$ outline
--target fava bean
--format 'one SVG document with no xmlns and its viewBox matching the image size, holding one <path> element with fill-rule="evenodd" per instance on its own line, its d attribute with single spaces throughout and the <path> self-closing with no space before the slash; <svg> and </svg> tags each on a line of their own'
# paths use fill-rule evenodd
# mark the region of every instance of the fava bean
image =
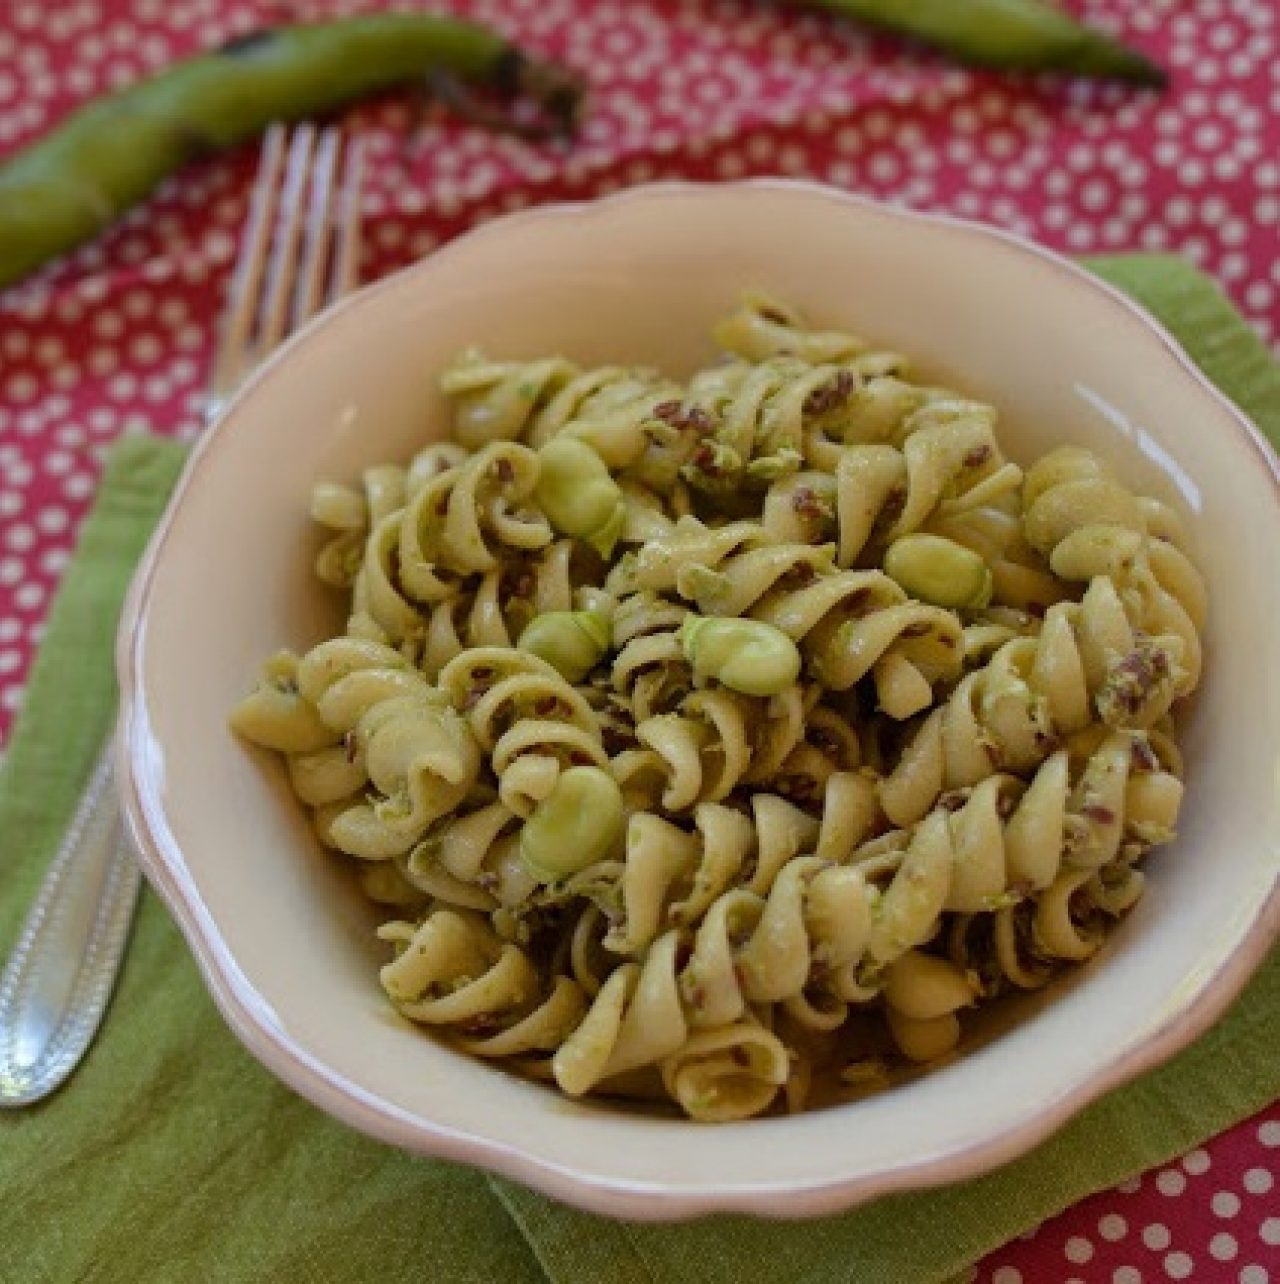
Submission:
<svg viewBox="0 0 1280 1284">
<path fill-rule="evenodd" d="M 913 598 L 941 607 L 954 609 L 983 607 L 989 602 L 992 589 L 992 574 L 980 555 L 955 541 L 932 534 L 911 534 L 896 540 L 887 550 L 884 560 L 884 571 Z"/>
<path fill-rule="evenodd" d="M 604 556 L 609 556 L 621 532 L 625 514 L 625 506 L 621 490 L 601 458 L 591 447 L 579 439 L 558 436 L 539 449 L 540 473 L 534 497 L 558 533 L 582 539 Z"/>
<path fill-rule="evenodd" d="M 697 673 L 747 695 L 768 696 L 779 694 L 796 681 L 802 665 L 799 651 L 790 637 L 772 625 L 751 619 L 700 616 L 691 614 L 682 623 L 678 635 L 685 655 Z"/>
<path fill-rule="evenodd" d="M 525 824 L 520 839 L 520 858 L 532 876 L 541 882 L 550 883 L 567 877 L 604 858 L 621 838 L 625 820 L 622 794 L 617 782 L 607 772 L 595 767 L 572 767 L 561 775 L 550 793 L 536 808 Z"/>
<path fill-rule="evenodd" d="M 520 636 L 517 644 L 520 649 L 531 652 L 549 663 L 570 683 L 576 683 L 586 676 L 607 653 L 611 641 L 608 619 L 598 611 L 552 611 L 536 616 L 526 627 Z"/>
</svg>

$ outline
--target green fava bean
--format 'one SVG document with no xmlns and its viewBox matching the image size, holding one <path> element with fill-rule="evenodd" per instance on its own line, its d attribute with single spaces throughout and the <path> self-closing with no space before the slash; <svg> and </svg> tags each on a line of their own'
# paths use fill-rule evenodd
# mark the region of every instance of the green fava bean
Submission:
<svg viewBox="0 0 1280 1284">
<path fill-rule="evenodd" d="M 797 680 L 801 666 L 801 657 L 793 639 L 775 627 L 760 621 L 738 618 L 704 617 L 690 614 L 682 623 L 678 635 L 685 655 L 697 673 L 747 695 L 768 696 L 779 694 Z"/>
<path fill-rule="evenodd" d="M 625 512 L 622 493 L 601 457 L 589 445 L 578 439 L 558 436 L 539 450 L 540 473 L 534 497 L 558 533 L 580 538 L 607 558 L 621 533 Z"/>
<path fill-rule="evenodd" d="M 520 839 L 520 858 L 532 876 L 547 884 L 563 879 L 606 857 L 621 838 L 625 817 L 622 794 L 617 782 L 607 772 L 595 767 L 573 767 L 561 775 L 550 793 L 536 808 L 525 824 Z"/>
<path fill-rule="evenodd" d="M 277 27 L 241 36 L 221 48 L 190 58 L 81 107 L 53 130 L 0 164 L 0 288 L 92 237 L 155 190 L 165 178 L 189 162 L 256 136 L 272 123 L 326 115 L 348 104 L 394 87 L 446 76 L 497 89 L 519 91 L 570 125 L 577 97 L 574 79 L 554 65 L 530 61 L 494 30 L 434 14 L 379 13 L 324 22 Z"/>
<path fill-rule="evenodd" d="M 1013 71 L 1059 71 L 1150 86 L 1164 86 L 1166 74 L 1149 59 L 1098 29 L 1081 24 L 1057 4 L 1041 0 L 865 0 L 809 0 L 816 6 L 879 28 L 928 43 L 963 62 Z"/>
<path fill-rule="evenodd" d="M 931 534 L 912 534 L 898 539 L 887 550 L 884 561 L 884 571 L 912 597 L 936 606 L 953 609 L 983 607 L 989 602 L 992 590 L 991 572 L 979 554 L 952 540 Z"/>
<path fill-rule="evenodd" d="M 610 629 L 606 617 L 597 611 L 553 611 L 536 616 L 521 633 L 517 644 L 520 649 L 533 653 L 549 663 L 569 682 L 576 683 L 586 676 L 605 655 L 610 645 Z"/>
</svg>

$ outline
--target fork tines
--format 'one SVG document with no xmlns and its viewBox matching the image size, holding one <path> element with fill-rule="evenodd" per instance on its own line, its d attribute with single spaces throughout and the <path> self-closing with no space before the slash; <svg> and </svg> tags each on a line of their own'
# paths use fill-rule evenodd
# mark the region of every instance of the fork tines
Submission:
<svg viewBox="0 0 1280 1284">
<path fill-rule="evenodd" d="M 213 398 L 225 397 L 256 363 L 311 317 L 355 286 L 359 268 L 360 211 L 359 197 L 363 173 L 363 150 L 359 140 L 344 142 L 340 130 L 303 124 L 290 132 L 277 123 L 266 134 L 236 269 L 231 283 L 225 320 L 211 387 Z"/>
</svg>

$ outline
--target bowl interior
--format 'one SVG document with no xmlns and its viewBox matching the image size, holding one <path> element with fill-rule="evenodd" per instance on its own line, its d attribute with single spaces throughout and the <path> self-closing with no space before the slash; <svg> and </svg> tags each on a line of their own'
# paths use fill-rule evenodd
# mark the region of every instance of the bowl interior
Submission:
<svg viewBox="0 0 1280 1284">
<path fill-rule="evenodd" d="M 900 1185 L 952 1178 L 1016 1153 L 1087 1097 L 1136 1067 L 1224 974 L 1246 935 L 1260 958 L 1260 915 L 1277 879 L 1279 686 L 1260 680 L 1259 640 L 1280 635 L 1280 597 L 1263 592 L 1280 529 L 1272 466 L 1244 427 L 1135 312 L 1060 261 L 966 226 L 896 213 L 797 185 L 659 189 L 576 212 L 539 214 L 491 227 L 354 299 L 304 334 L 254 380 L 200 450 L 135 596 L 136 622 L 122 653 L 133 818 L 146 833 L 145 864 L 187 931 L 224 1009 L 257 1053 L 296 1086 L 352 1122 L 402 1144 L 488 1163 L 590 1206 L 649 1216 L 719 1207 L 815 1212 Z M 1022 464 L 1066 441 L 1098 449 L 1134 488 L 1169 501 L 1187 517 L 1212 596 L 1204 683 L 1185 734 L 1189 786 L 1180 839 L 1149 860 L 1149 892 L 1097 961 L 1000 1038 L 891 1093 L 819 1114 L 709 1129 L 575 1102 L 444 1049 L 388 1011 L 375 977 L 382 951 L 369 930 L 380 917 L 311 839 L 278 763 L 239 744 L 226 729 L 226 714 L 276 648 L 304 649 L 340 627 L 341 606 L 309 573 L 317 542 L 306 518 L 310 488 L 319 479 L 354 479 L 370 463 L 402 459 L 447 428 L 434 377 L 460 349 L 476 343 L 498 357 L 561 353 L 583 363 L 655 364 L 682 375 L 715 357 L 706 331 L 745 287 L 762 288 L 802 308 L 813 321 L 851 329 L 910 356 L 918 371 L 997 404 L 1005 449 Z"/>
</svg>

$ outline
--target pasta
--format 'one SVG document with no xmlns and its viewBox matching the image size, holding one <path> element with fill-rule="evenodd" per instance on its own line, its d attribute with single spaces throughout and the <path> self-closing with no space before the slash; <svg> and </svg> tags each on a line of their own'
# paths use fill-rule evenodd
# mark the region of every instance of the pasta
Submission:
<svg viewBox="0 0 1280 1284">
<path fill-rule="evenodd" d="M 312 516 L 323 535 L 315 573 L 349 604 L 345 634 L 272 658 L 230 722 L 246 740 L 278 753 L 322 843 L 351 859 L 365 893 L 385 909 L 383 989 L 400 1014 L 468 1051 L 561 1089 L 667 1103 L 695 1120 L 724 1121 L 843 1099 L 889 1082 L 891 1065 L 936 1062 L 958 1048 L 965 1011 L 1086 961 L 1142 893 L 1146 852 L 1173 839 L 1184 787 L 1173 719 L 1200 681 L 1207 593 L 1175 511 L 1129 490 L 1093 452 L 1065 445 L 1023 470 L 1003 454 L 993 407 L 913 378 L 907 361 L 842 331 L 812 329 L 788 306 L 751 294 L 713 332 L 727 359 L 681 383 L 656 370 L 464 353 L 440 378 L 453 415 L 451 438 L 313 493 Z"/>
</svg>

